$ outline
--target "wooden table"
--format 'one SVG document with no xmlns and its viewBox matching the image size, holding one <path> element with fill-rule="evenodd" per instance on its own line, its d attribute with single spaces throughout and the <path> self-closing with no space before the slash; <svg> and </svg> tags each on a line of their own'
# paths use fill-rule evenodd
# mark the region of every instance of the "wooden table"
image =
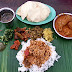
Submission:
<svg viewBox="0 0 72 72">
<path fill-rule="evenodd" d="M 72 13 L 72 0 L 36 0 L 34 1 L 39 1 L 49 5 L 51 6 L 56 10 L 57 14 L 61 13 L 66 12 Z M 16 12 L 16 10 L 19 6 L 29 0 L 0 0 L 0 8 L 5 7 L 9 7 L 15 10 Z"/>
</svg>

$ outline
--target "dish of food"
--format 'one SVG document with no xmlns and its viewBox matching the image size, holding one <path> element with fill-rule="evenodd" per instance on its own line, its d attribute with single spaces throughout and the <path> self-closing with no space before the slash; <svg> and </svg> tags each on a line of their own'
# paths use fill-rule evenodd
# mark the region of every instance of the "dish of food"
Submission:
<svg viewBox="0 0 72 72">
<path fill-rule="evenodd" d="M 72 14 L 70 13 L 64 13 L 57 15 L 53 22 L 50 20 L 54 20 L 53 19 L 57 12 L 57 14 L 63 12 L 71 12 L 71 7 L 72 5 L 70 1 L 66 3 L 63 5 L 61 1 L 57 1 L 53 0 L 53 3 L 51 0 L 49 1 L 43 0 L 42 2 L 44 3 L 33 1 L 27 1 L 29 2 L 21 1 L 10 1 L 6 1 L 4 0 L 5 2 L 1 1 L 0 6 L 1 7 L 0 12 L 0 21 L 2 17 L 4 22 L 9 21 L 11 22 L 4 23 L 0 22 L 0 66 L 0 72 L 72 72 L 72 56 L 71 58 L 72 50 L 72 43 L 71 45 L 72 40 L 66 40 L 69 38 L 71 39 L 72 23 Z M 5 4 L 15 10 L 12 11 L 18 10 L 14 14 L 18 15 L 22 21 L 27 21 L 33 23 L 33 26 L 32 24 L 30 25 L 25 24 L 25 22 L 22 22 L 16 18 L 11 19 L 14 21 L 11 21 L 10 20 L 13 15 L 14 18 L 13 12 L 12 14 L 4 13 L 3 17 L 1 14 L 1 11 L 3 6 L 3 2 L 5 7 Z M 57 36 L 60 35 L 64 37 L 64 38 Z M 55 9 L 55 10 L 52 8 L 53 6 Z M 37 23 L 36 26 L 35 25 L 34 27 L 35 23 Z M 9 26 L 12 24 L 12 27 Z M 41 24 L 45 24 L 46 25 L 41 25 Z M 58 35 L 56 33 L 57 31 Z M 65 37 L 67 39 L 64 39 Z M 52 22 L 47 22 L 50 21 Z M 6 4 L 4 3 L 6 2 Z M 55 11 L 56 9 L 56 13 Z M 22 16 L 21 14 L 22 12 Z M 5 21 L 4 19 L 5 17 Z M 49 17 L 49 21 L 48 19 Z M 53 28 L 54 26 L 54 30 Z M 44 4 L 45 3 L 47 4 Z M 4 9 L 5 11 L 5 8 Z M 39 25 L 41 26 L 38 26 Z"/>
<path fill-rule="evenodd" d="M 30 37 L 33 41 L 34 40 L 38 38 L 41 38 L 43 35 L 43 28 L 38 27 L 40 26 L 35 26 L 34 28 L 30 28 L 29 31 Z"/>
<path fill-rule="evenodd" d="M 58 55 L 55 50 L 55 46 L 52 46 L 52 44 L 46 41 L 42 38 L 39 38 L 34 41 L 32 40 L 28 40 L 27 43 L 23 42 L 21 43 L 22 45 L 22 49 L 17 53 L 16 57 L 19 62 L 19 63 L 21 67 L 18 68 L 18 71 L 24 72 L 29 70 L 29 72 L 43 72 L 47 70 L 49 68 L 54 65 L 54 61 L 58 61 L 58 60 L 61 56 Z"/>
<path fill-rule="evenodd" d="M 46 38 L 44 39 L 50 42 L 53 40 L 53 33 L 51 29 L 52 28 L 45 28 L 43 31 L 43 38 Z"/>
<path fill-rule="evenodd" d="M 61 14 L 60 14 L 55 18 L 53 23 L 55 23 L 53 25 L 55 30 L 57 34 L 64 38 L 68 39 L 72 39 L 72 14 L 68 13 L 63 13 Z"/>
<path fill-rule="evenodd" d="M 14 36 L 15 34 L 14 38 L 15 40 L 20 39 L 22 40 L 27 41 L 30 36 L 29 31 L 30 30 L 26 30 L 26 27 L 22 28 L 16 27 L 18 28 L 14 29 Z"/>
<path fill-rule="evenodd" d="M 41 7 L 43 6 L 43 8 L 40 8 L 40 9 L 37 8 L 37 11 L 36 8 L 33 9 L 29 9 L 32 10 L 33 13 L 30 13 L 31 11 L 28 12 L 28 13 L 26 11 L 28 11 L 26 7 L 26 11 L 24 10 L 26 6 L 29 7 L 28 4 L 24 6 L 24 4 L 21 6 L 16 10 L 16 16 L 20 21 L 24 22 L 24 23 L 31 24 L 31 25 L 42 25 L 42 24 L 45 24 L 51 21 L 55 18 L 56 14 L 55 10 L 54 10 L 54 8 L 52 8 L 51 6 L 42 3 L 38 3 L 39 6 L 41 4 Z M 41 11 L 39 12 L 38 11 L 41 9 Z M 22 9 L 22 11 L 19 10 Z M 33 13 L 35 13 L 34 15 Z M 27 18 L 25 18 L 27 16 Z M 33 4 L 35 6 L 35 5 Z M 24 12 L 22 13 L 22 12 Z M 30 2 L 30 1 L 29 1 Z M 31 4 L 31 3 L 30 4 Z M 31 6 L 31 5 L 30 5 Z M 34 10 L 35 10 L 35 11 Z M 25 13 L 24 13 L 25 12 Z M 42 12 L 43 12 L 43 13 Z M 27 14 L 26 14 L 27 13 Z M 28 13 L 29 13 L 29 14 Z M 42 13 L 42 14 L 41 13 Z M 21 15 L 22 14 L 22 15 Z"/>
<path fill-rule="evenodd" d="M 14 10 L 10 8 L 6 7 L 2 8 L 0 10 L 0 22 L 4 23 L 8 23 L 12 21 L 14 19 L 15 15 Z"/>
<path fill-rule="evenodd" d="M 20 45 L 20 43 L 19 39 L 20 39 L 26 42 L 30 37 L 32 40 L 36 40 L 37 38 L 41 38 L 42 37 L 49 42 L 51 42 L 53 39 L 53 34 L 52 36 L 53 31 L 52 33 L 51 28 L 45 28 L 45 29 L 38 27 L 40 26 L 36 26 L 33 28 L 29 28 L 27 31 L 26 27 L 22 28 L 16 27 L 18 28 L 14 29 L 14 31 L 10 29 L 5 30 L 5 31 L 3 36 L 0 36 L 0 40 L 4 42 L 4 44 L 7 44 L 8 41 L 11 40 L 11 39 L 13 35 L 13 31 L 14 33 L 14 40 L 15 38 L 14 44 L 9 48 L 12 49 L 18 50 L 18 49 Z M 47 33 L 46 34 L 46 32 L 47 32 Z"/>
<path fill-rule="evenodd" d="M 13 30 L 11 29 L 7 29 L 3 32 L 5 33 L 1 36 L 0 35 L 0 40 L 3 41 L 4 44 L 8 44 L 6 43 L 11 40 L 13 37 Z"/>
<path fill-rule="evenodd" d="M 2 51 L 7 47 L 3 44 L 5 43 L 0 42 L 0 51 Z"/>
<path fill-rule="evenodd" d="M 32 1 L 27 1 L 27 2 L 20 6 L 16 14 L 20 16 L 21 16 L 21 17 L 23 21 L 26 17 L 28 21 L 35 22 L 39 22 L 43 21 L 49 16 L 50 12 L 50 8 L 44 4 L 40 2 Z"/>
</svg>

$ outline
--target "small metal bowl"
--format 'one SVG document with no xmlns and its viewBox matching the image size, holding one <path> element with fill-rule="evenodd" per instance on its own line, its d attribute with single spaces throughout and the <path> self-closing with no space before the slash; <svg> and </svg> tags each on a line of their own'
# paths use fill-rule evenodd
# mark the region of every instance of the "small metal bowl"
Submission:
<svg viewBox="0 0 72 72">
<path fill-rule="evenodd" d="M 13 16 L 12 19 L 6 22 L 0 21 L 0 22 L 4 23 L 8 23 L 12 21 L 15 17 L 15 13 L 13 9 L 6 7 L 2 8 L 0 10 L 0 17 L 1 15 L 2 14 L 8 12 L 12 13 Z"/>
<path fill-rule="evenodd" d="M 53 21 L 53 27 L 56 33 L 61 37 L 67 39 L 72 39 L 72 37 L 67 37 L 63 36 L 57 32 L 56 28 L 55 27 L 55 22 L 58 17 L 65 14 L 70 15 L 72 15 L 71 13 L 62 13 L 58 15 L 57 15 Z"/>
</svg>

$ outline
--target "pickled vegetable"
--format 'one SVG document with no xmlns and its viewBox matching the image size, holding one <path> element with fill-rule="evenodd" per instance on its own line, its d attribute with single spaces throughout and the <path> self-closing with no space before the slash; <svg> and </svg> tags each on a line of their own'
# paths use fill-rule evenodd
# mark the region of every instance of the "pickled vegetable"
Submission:
<svg viewBox="0 0 72 72">
<path fill-rule="evenodd" d="M 51 29 L 52 28 L 45 28 L 43 31 L 43 38 L 46 38 L 44 39 L 50 42 L 53 40 L 53 33 Z"/>
<path fill-rule="evenodd" d="M 15 40 L 17 41 L 14 41 L 14 44 L 9 48 L 12 49 L 18 50 L 18 49 L 20 45 L 21 44 L 19 40 Z"/>
<path fill-rule="evenodd" d="M 41 28 L 38 26 L 35 27 L 31 29 L 29 29 L 30 37 L 33 41 L 34 40 L 38 38 L 41 38 L 43 35 L 43 28 Z"/>
</svg>

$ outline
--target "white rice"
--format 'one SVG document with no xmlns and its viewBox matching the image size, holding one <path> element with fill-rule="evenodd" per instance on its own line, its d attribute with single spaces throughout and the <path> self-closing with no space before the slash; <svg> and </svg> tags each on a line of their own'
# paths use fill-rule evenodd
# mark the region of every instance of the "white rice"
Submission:
<svg viewBox="0 0 72 72">
<path fill-rule="evenodd" d="M 45 42 L 45 44 L 51 47 L 51 51 L 52 51 L 50 58 L 43 64 L 41 65 L 43 66 L 39 67 L 38 66 L 33 64 L 30 68 L 26 68 L 23 63 L 24 58 L 23 53 L 24 55 L 24 49 L 25 51 L 27 47 L 30 46 L 30 41 L 31 39 L 28 40 L 27 43 L 23 41 L 21 44 L 22 45 L 22 49 L 17 53 L 16 57 L 19 62 L 19 65 L 22 67 L 18 67 L 18 71 L 19 72 L 19 71 L 24 72 L 29 70 L 29 72 L 43 72 L 47 70 L 49 69 L 47 68 L 51 68 L 49 67 L 54 66 L 54 62 L 57 61 L 58 61 L 58 60 L 61 56 L 58 55 L 55 50 L 55 46 L 52 46 L 52 43 L 49 42 L 44 40 L 43 38 L 37 38 L 38 42 L 40 40 L 44 42 Z"/>
</svg>

